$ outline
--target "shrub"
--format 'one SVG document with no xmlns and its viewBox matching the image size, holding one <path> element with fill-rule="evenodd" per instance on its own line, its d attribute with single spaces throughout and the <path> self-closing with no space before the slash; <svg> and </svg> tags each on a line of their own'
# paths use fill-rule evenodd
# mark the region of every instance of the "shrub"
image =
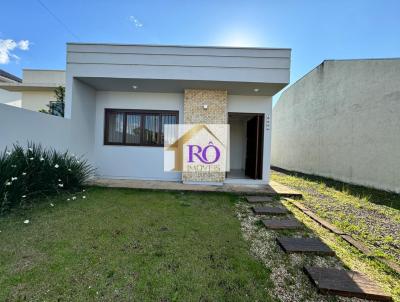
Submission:
<svg viewBox="0 0 400 302">
<path fill-rule="evenodd" d="M 89 178 L 94 171 L 87 161 L 81 158 L 71 155 L 67 152 L 61 153 L 54 150 L 45 150 L 41 145 L 29 143 L 27 149 L 15 144 L 11 150 L 6 150 L 0 154 L 0 214 L 14 207 L 20 207 L 40 196 L 48 196 L 63 192 L 72 192 L 80 189 Z"/>
</svg>

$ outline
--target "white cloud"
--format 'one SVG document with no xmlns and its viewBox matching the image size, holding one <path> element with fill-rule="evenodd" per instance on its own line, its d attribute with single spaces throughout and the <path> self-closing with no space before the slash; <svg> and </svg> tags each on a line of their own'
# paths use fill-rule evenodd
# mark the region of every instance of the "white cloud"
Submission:
<svg viewBox="0 0 400 302">
<path fill-rule="evenodd" d="M 18 45 L 21 50 L 29 50 L 30 43 L 29 40 L 22 40 L 18 42 Z"/>
<path fill-rule="evenodd" d="M 135 16 L 130 16 L 129 19 L 133 24 L 136 28 L 140 28 L 144 26 L 143 25 Z"/>
<path fill-rule="evenodd" d="M 12 40 L 8 39 L 6 40 L 0 40 L 0 64 L 5 64 L 9 63 L 10 57 L 10 51 L 14 50 L 16 46 L 16 43 Z"/>
<path fill-rule="evenodd" d="M 11 58 L 19 61 L 19 57 L 12 52 L 17 49 L 24 50 L 24 51 L 29 50 L 30 41 L 26 40 L 21 40 L 17 42 L 11 39 L 0 39 L 0 64 L 7 64 L 9 63 Z"/>
</svg>

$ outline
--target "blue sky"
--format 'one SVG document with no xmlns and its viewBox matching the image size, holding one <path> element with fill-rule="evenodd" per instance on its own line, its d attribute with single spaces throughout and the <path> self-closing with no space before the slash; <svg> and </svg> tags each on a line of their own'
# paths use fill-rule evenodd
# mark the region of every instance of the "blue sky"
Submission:
<svg viewBox="0 0 400 302">
<path fill-rule="evenodd" d="M 78 1 L 24 0 L 2 1 L 0 8 L 0 68 L 19 76 L 23 68 L 65 69 L 65 43 L 69 41 L 201 45 L 276 47 L 285 47 L 292 48 L 292 61 L 291 82 L 295 81 L 325 59 L 376 58 L 391 57 L 400 57 L 400 0 L 332 0 L 228 1 L 222 0 L 172 1 L 164 0 L 154 1 L 82 0 Z M 10 45 L 10 39 L 16 43 Z"/>
</svg>

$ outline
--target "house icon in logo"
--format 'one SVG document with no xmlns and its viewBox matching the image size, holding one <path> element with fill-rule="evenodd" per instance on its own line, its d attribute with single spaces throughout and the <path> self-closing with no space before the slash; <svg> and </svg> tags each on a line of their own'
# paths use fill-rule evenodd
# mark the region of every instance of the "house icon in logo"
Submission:
<svg viewBox="0 0 400 302">
<path fill-rule="evenodd" d="M 179 137 L 175 142 L 168 146 L 165 150 L 174 152 L 174 168 L 170 171 L 183 171 L 184 147 L 202 131 L 206 131 L 209 135 L 209 139 L 205 143 L 207 144 L 213 140 L 217 143 L 223 148 L 226 149 L 226 146 L 214 132 L 210 130 L 208 126 L 204 124 L 197 124 L 192 126 L 189 130 L 185 131 L 184 134 Z"/>
</svg>

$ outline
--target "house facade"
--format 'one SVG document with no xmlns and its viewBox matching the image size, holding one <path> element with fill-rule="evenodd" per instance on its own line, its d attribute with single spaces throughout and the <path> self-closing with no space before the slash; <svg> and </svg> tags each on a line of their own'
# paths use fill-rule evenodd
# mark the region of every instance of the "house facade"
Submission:
<svg viewBox="0 0 400 302">
<path fill-rule="evenodd" d="M 21 94 L 22 93 L 9 91 L 1 88 L 2 84 L 3 85 L 17 84 L 22 82 L 22 79 L 19 78 L 1 69 L 0 70 L 0 102 L 1 104 L 5 104 L 17 107 L 21 107 Z"/>
<path fill-rule="evenodd" d="M 238 182 L 243 183 L 267 183 L 269 179 L 272 105 L 272 96 L 288 84 L 290 69 L 290 49 L 165 46 L 92 44 L 70 43 L 67 47 L 66 96 L 65 116 L 78 128 L 75 142 L 85 147 L 87 156 L 97 169 L 97 177 L 104 178 L 163 180 L 206 183 Z M 164 172 L 163 124 L 230 124 L 230 149 L 229 153 L 230 171 L 216 176 L 209 173 Z"/>
<path fill-rule="evenodd" d="M 56 101 L 54 91 L 59 86 L 65 86 L 65 71 L 61 70 L 48 70 L 28 69 L 24 69 L 22 79 L 18 79 L 17 77 L 13 76 L 12 80 L 4 81 L 1 80 L 1 72 L 0 75 L 0 102 L 22 108 L 34 111 L 38 111 L 43 109 L 48 110 L 48 105 L 52 102 Z M 4 99 L 9 101 L 2 101 L 2 95 Z"/>
</svg>

